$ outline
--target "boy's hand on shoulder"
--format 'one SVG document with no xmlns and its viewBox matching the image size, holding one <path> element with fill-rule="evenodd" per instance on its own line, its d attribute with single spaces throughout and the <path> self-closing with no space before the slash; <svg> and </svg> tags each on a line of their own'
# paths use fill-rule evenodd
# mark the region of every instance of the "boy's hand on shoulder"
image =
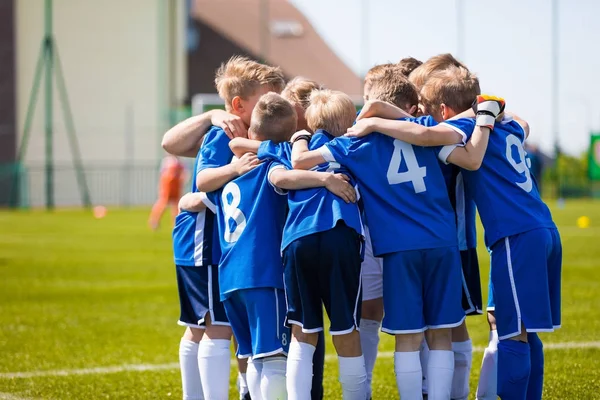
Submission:
<svg viewBox="0 0 600 400">
<path fill-rule="evenodd" d="M 363 137 L 375 131 L 373 122 L 375 121 L 371 118 L 364 118 L 366 119 L 357 120 L 356 124 L 347 129 L 347 133 L 343 136 L 352 137 Z"/>
<path fill-rule="evenodd" d="M 478 95 L 471 106 L 476 114 L 476 125 L 479 126 L 488 128 L 492 130 L 496 121 L 500 118 L 505 108 L 505 100 L 499 97 L 487 95 Z"/>
<path fill-rule="evenodd" d="M 343 174 L 328 174 L 326 181 L 325 186 L 327 190 L 341 198 L 347 203 L 355 203 L 357 199 L 356 198 L 356 191 L 349 182 L 349 177 Z"/>
<path fill-rule="evenodd" d="M 236 172 L 237 176 L 241 176 L 255 168 L 262 163 L 258 158 L 256 154 L 246 153 L 239 159 L 232 162 L 234 168 Z"/>
<path fill-rule="evenodd" d="M 293 134 L 291 138 L 290 139 L 290 143 L 294 143 L 296 139 L 302 136 L 307 136 L 311 137 L 312 135 L 313 134 L 306 130 L 302 130 Z"/>
<path fill-rule="evenodd" d="M 240 137 L 247 138 L 248 133 L 247 128 L 241 118 L 235 115 L 229 113 L 223 110 L 213 110 L 213 114 L 211 117 L 211 121 L 212 125 L 217 126 L 223 129 L 228 137 L 232 139 L 236 137 Z"/>
</svg>

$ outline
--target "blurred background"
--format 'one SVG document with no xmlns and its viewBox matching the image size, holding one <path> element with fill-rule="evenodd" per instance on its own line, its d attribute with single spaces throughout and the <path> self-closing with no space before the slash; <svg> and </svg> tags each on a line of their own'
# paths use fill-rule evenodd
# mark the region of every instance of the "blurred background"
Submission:
<svg viewBox="0 0 600 400">
<path fill-rule="evenodd" d="M 0 4 L 0 102 L 0 207 L 74 206 L 96 204 L 125 206 L 151 204 L 155 198 L 160 162 L 164 154 L 160 146 L 161 137 L 169 127 L 192 114 L 221 105 L 212 83 L 216 67 L 236 53 L 281 66 L 287 77 L 302 75 L 354 96 L 359 104 L 364 72 L 374 65 L 410 56 L 423 60 L 440 53 L 451 52 L 478 75 L 484 92 L 505 96 L 509 108 L 528 120 L 533 129 L 529 153 L 546 197 L 591 197 L 600 195 L 600 141 L 593 133 L 600 131 L 600 100 L 594 94 L 600 91 L 600 54 L 595 49 L 600 39 L 600 27 L 596 22 L 600 4 L 593 0 L 546 0 L 489 2 L 484 7 L 476 0 L 431 0 L 426 3 L 385 0 L 132 0 L 3 0 Z"/>
</svg>

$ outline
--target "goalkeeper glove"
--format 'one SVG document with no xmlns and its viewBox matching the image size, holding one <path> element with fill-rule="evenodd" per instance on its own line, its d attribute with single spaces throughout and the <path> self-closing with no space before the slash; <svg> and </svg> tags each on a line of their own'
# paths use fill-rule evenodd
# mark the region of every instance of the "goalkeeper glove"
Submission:
<svg viewBox="0 0 600 400">
<path fill-rule="evenodd" d="M 476 126 L 486 127 L 492 130 L 495 122 L 498 117 L 505 109 L 505 102 L 503 98 L 486 95 L 478 95 L 473 103 L 472 107 L 476 115 Z"/>
</svg>

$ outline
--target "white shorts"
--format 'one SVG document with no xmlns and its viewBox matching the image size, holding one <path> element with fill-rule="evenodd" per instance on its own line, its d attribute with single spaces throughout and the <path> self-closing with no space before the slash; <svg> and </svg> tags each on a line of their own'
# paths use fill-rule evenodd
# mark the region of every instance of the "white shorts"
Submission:
<svg viewBox="0 0 600 400">
<path fill-rule="evenodd" d="M 364 260 L 362 263 L 362 301 L 377 299 L 383 297 L 383 259 L 378 257 L 374 257 L 372 247 L 370 235 L 368 230 L 365 226 L 365 251 Z"/>
</svg>

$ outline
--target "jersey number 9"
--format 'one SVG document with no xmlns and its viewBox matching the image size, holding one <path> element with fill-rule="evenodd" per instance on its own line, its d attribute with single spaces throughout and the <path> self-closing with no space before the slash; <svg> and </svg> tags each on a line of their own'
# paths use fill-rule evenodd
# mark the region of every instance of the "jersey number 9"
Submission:
<svg viewBox="0 0 600 400">
<path fill-rule="evenodd" d="M 506 141 L 506 157 L 509 162 L 514 169 L 520 174 L 524 174 L 525 178 L 525 182 L 514 182 L 525 191 L 529 193 L 532 189 L 533 185 L 530 171 L 528 167 L 526 157 L 526 153 L 520 140 L 517 136 L 512 134 L 507 136 Z M 512 147 L 514 146 L 516 147 L 519 155 L 519 162 L 513 158 Z"/>
</svg>

